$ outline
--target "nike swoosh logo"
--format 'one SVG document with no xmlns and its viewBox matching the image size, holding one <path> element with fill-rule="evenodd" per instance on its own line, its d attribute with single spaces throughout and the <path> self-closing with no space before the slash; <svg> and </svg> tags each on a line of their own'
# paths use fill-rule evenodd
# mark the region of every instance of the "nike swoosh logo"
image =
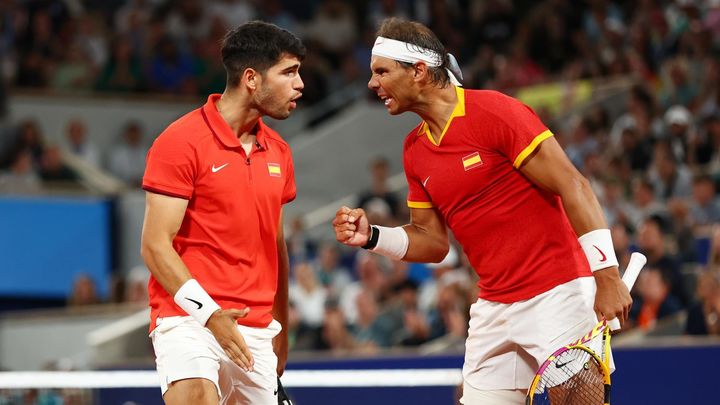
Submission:
<svg viewBox="0 0 720 405">
<path fill-rule="evenodd" d="M 596 246 L 594 245 L 592 245 L 601 255 L 602 256 L 600 260 L 601 263 L 606 261 L 607 259 L 606 255 Z"/>
<path fill-rule="evenodd" d="M 215 165 L 213 164 L 212 168 L 212 172 L 215 173 L 222 169 L 230 163 L 227 163 L 215 168 Z"/>
<path fill-rule="evenodd" d="M 184 298 L 194 303 L 198 306 L 198 309 L 201 309 L 203 306 L 204 305 L 200 302 L 186 297 Z"/>
<path fill-rule="evenodd" d="M 572 361 L 566 361 L 568 362 L 560 363 L 556 363 L 556 368 L 561 368 L 570 363 Z"/>
<path fill-rule="evenodd" d="M 430 177 L 429 175 L 422 183 L 423 187 L 426 187 L 426 185 Z"/>
</svg>

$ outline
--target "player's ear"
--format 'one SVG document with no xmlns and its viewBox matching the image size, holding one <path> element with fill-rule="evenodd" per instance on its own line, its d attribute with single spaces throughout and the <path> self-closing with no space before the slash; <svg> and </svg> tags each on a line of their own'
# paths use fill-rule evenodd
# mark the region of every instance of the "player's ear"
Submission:
<svg viewBox="0 0 720 405">
<path fill-rule="evenodd" d="M 421 61 L 414 64 L 413 67 L 414 72 L 413 73 L 413 77 L 414 81 L 419 82 L 417 81 L 425 80 L 428 76 L 429 73 L 427 65 L 423 62 Z"/>
<path fill-rule="evenodd" d="M 256 90 L 259 83 L 260 78 L 259 77 L 259 73 L 255 70 L 251 68 L 246 68 L 243 72 L 241 78 L 241 83 L 245 85 L 249 90 Z"/>
</svg>

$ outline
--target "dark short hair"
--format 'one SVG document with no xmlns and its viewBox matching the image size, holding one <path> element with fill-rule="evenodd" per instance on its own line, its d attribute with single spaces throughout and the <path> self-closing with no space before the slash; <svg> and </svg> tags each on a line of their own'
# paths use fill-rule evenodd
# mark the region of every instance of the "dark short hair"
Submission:
<svg viewBox="0 0 720 405">
<path fill-rule="evenodd" d="M 449 65 L 449 58 L 447 53 L 445 47 L 433 31 L 424 25 L 418 22 L 410 21 L 394 17 L 384 19 L 376 35 L 408 43 L 423 48 L 428 49 L 437 53 L 442 56 L 442 62 L 441 66 L 435 67 L 428 67 L 433 82 L 445 88 L 450 82 L 448 74 L 446 70 Z M 412 63 L 401 62 L 397 62 L 407 68 L 412 67 Z"/>
<path fill-rule="evenodd" d="M 241 75 L 248 67 L 262 73 L 275 64 L 285 55 L 295 56 L 300 60 L 304 59 L 306 50 L 300 39 L 288 31 L 270 23 L 259 21 L 252 21 L 241 25 L 227 33 L 223 40 L 222 47 L 222 61 L 227 73 L 227 85 L 233 87 L 239 84 Z"/>
</svg>

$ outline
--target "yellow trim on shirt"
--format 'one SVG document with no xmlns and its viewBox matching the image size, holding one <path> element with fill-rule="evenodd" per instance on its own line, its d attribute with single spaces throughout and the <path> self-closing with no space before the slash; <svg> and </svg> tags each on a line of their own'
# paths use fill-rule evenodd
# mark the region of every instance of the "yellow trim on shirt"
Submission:
<svg viewBox="0 0 720 405">
<path fill-rule="evenodd" d="M 554 135 L 550 130 L 546 130 L 535 137 L 530 144 L 519 153 L 514 162 L 513 165 L 516 169 L 520 167 L 528 156 L 533 153 L 540 143 Z"/>
<path fill-rule="evenodd" d="M 409 201 L 408 199 L 407 204 L 409 208 L 432 208 L 433 206 L 431 202 L 425 202 Z"/>
<path fill-rule="evenodd" d="M 439 146 L 449 127 L 451 123 L 455 117 L 460 117 L 465 115 L 465 105 L 464 88 L 456 86 L 457 102 L 452 112 L 450 117 L 446 123 L 444 128 L 437 143 L 430 132 L 428 124 L 424 121 L 423 121 L 419 131 L 419 135 L 425 133 L 428 138 L 433 145 Z"/>
</svg>

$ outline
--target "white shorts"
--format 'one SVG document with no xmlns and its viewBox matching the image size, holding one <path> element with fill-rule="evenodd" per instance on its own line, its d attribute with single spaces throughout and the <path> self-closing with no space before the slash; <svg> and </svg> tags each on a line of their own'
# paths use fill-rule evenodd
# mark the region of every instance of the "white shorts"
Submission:
<svg viewBox="0 0 720 405">
<path fill-rule="evenodd" d="M 556 287 L 551 290 L 530 299 L 510 304 L 506 304 L 479 299 L 470 308 L 469 334 L 466 344 L 466 351 L 463 369 L 464 384 L 478 390 L 527 390 L 540 364 L 557 349 L 581 337 L 592 329 L 598 323 L 593 309 L 596 285 L 593 277 L 582 277 Z"/>
<path fill-rule="evenodd" d="M 171 383 L 179 380 L 193 378 L 202 378 L 212 381 L 218 389 L 221 404 L 240 404 L 277 405 L 277 358 L 273 351 L 272 340 L 281 330 L 281 324 L 274 320 L 265 328 L 254 328 L 238 325 L 238 328 L 254 358 L 254 372 L 246 373 L 230 359 L 209 330 L 190 317 L 176 317 L 158 318 L 156 327 L 150 334 L 156 356 L 157 369 L 160 379 L 163 396 Z"/>
</svg>

